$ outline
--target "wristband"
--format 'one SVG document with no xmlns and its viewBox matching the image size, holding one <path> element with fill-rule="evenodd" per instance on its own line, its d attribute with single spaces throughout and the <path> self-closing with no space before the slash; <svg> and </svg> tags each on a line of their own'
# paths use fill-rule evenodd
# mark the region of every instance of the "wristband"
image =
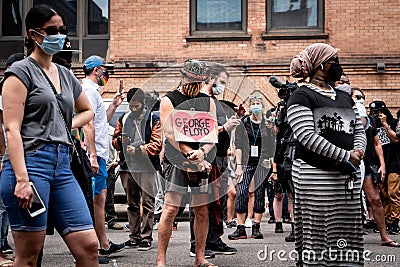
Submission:
<svg viewBox="0 0 400 267">
<path fill-rule="evenodd" d="M 277 174 L 277 172 L 275 171 L 271 172 L 274 174 Z"/>
<path fill-rule="evenodd" d="M 235 165 L 240 165 L 241 166 L 243 164 L 237 164 Z"/>
</svg>

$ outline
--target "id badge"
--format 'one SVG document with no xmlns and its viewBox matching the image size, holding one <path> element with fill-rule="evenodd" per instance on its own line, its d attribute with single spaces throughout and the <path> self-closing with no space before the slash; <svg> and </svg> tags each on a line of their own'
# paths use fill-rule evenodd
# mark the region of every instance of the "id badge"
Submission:
<svg viewBox="0 0 400 267">
<path fill-rule="evenodd" d="M 251 155 L 250 153 L 251 157 L 258 157 L 258 146 L 256 146 L 252 145 L 251 148 Z"/>
</svg>

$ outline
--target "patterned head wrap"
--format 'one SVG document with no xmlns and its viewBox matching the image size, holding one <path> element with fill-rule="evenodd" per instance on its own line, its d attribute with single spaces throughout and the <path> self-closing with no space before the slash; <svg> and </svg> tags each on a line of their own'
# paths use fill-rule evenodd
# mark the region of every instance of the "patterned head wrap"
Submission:
<svg viewBox="0 0 400 267">
<path fill-rule="evenodd" d="M 314 43 L 306 48 L 306 49 L 302 51 L 291 61 L 290 70 L 292 76 L 296 78 L 300 78 L 305 79 L 311 76 L 314 70 L 316 69 L 323 63 L 334 56 L 337 56 L 337 50 L 331 46 L 327 44 L 321 43 Z"/>
</svg>

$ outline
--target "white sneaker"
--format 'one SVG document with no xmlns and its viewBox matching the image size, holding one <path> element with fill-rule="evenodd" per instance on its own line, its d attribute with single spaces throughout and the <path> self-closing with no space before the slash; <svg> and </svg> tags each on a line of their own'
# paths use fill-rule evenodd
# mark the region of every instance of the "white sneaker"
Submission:
<svg viewBox="0 0 400 267">
<path fill-rule="evenodd" d="M 253 219 L 247 218 L 245 221 L 245 227 L 248 228 L 252 228 L 253 221 L 251 220 Z"/>
<path fill-rule="evenodd" d="M 153 226 L 153 230 L 158 230 L 158 226 L 159 224 L 157 220 L 156 222 Z"/>
</svg>

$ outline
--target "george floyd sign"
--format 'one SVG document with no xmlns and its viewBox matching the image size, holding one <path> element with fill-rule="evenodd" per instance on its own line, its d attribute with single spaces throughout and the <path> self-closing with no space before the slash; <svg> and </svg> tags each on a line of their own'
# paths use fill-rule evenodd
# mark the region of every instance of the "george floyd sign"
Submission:
<svg viewBox="0 0 400 267">
<path fill-rule="evenodd" d="M 174 110 L 172 114 L 173 125 L 174 131 L 175 140 L 183 142 L 192 142 L 213 143 L 218 143 L 217 134 L 217 123 L 215 118 L 212 113 L 208 112 L 201 111 L 183 110 Z"/>
</svg>

